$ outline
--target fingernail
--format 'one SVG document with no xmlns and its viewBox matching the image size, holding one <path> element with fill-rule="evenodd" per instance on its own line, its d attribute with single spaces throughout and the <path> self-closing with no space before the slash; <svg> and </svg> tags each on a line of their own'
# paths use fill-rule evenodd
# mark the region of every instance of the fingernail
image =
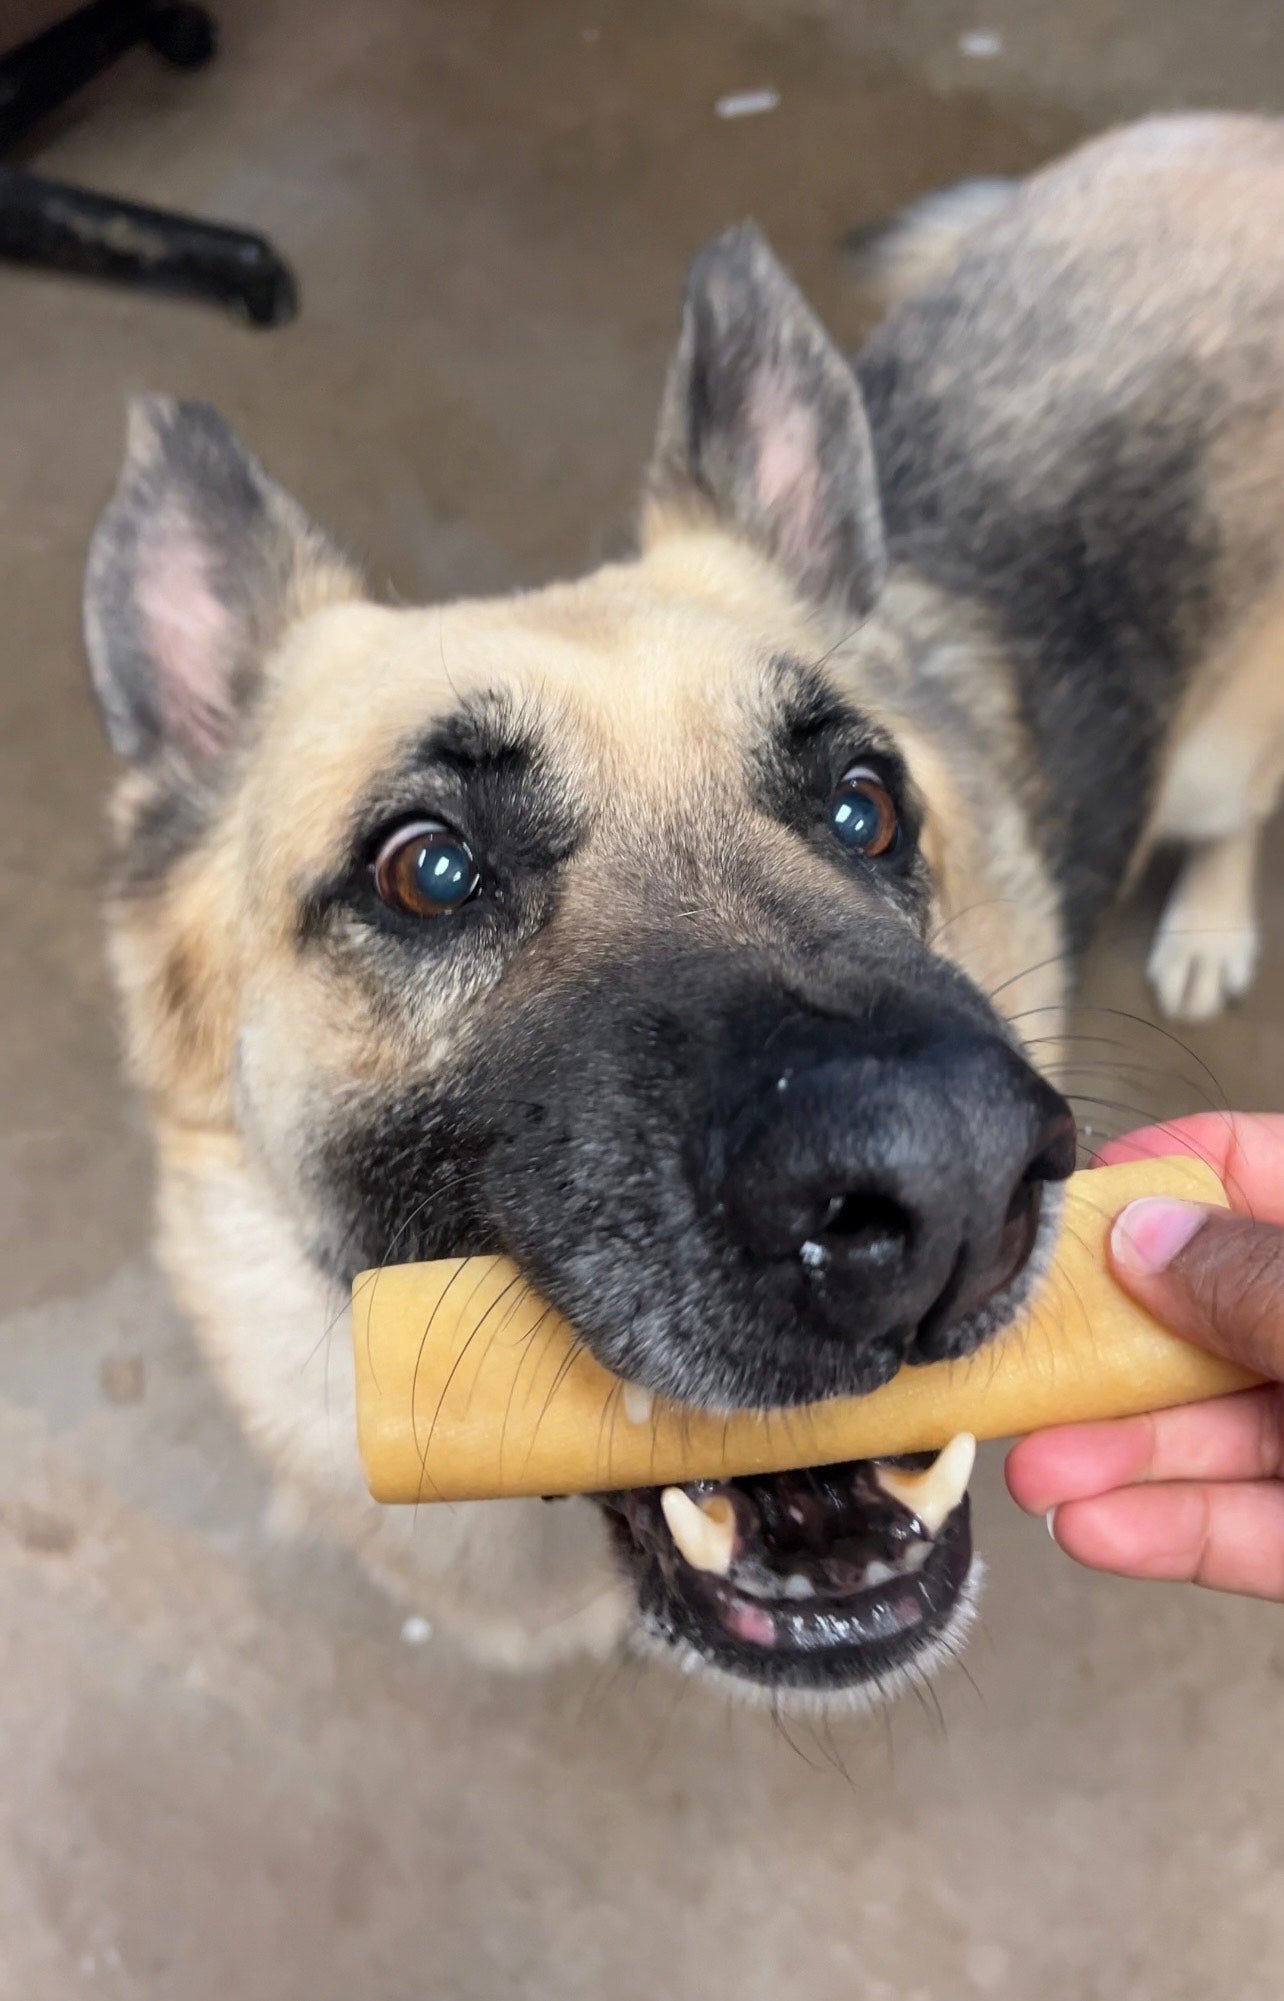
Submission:
<svg viewBox="0 0 1284 2001">
<path fill-rule="evenodd" d="M 1126 1270 L 1142 1275 L 1153 1275 L 1163 1272 L 1203 1225 L 1208 1212 L 1198 1204 L 1162 1197 L 1133 1200 L 1117 1217 L 1111 1230 L 1111 1247 L 1115 1260 Z"/>
<path fill-rule="evenodd" d="M 1057 1507 L 1053 1506 L 1048 1509 L 1045 1515 L 1045 1526 L 1050 1537 L 1055 1544 L 1057 1540 L 1055 1526 L 1057 1511 Z"/>
</svg>

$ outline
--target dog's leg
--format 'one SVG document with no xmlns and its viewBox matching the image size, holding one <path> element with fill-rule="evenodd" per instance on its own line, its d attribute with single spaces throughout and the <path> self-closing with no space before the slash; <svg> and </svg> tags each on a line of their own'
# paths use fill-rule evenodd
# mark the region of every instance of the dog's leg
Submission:
<svg viewBox="0 0 1284 2001">
<path fill-rule="evenodd" d="M 1176 731 L 1151 830 L 1153 842 L 1176 842 L 1189 850 L 1161 919 L 1149 961 L 1149 977 L 1163 1010 L 1170 1018 L 1194 1022 L 1210 1020 L 1247 992 L 1256 970 L 1260 943 L 1256 901 L 1257 862 L 1262 836 L 1284 787 L 1284 599 L 1279 593 L 1208 667 L 1193 689 L 1190 704 Z"/>
<path fill-rule="evenodd" d="M 1253 740 L 1240 726 L 1245 718 L 1240 707 L 1234 733 L 1224 729 L 1225 710 L 1193 735 L 1176 758 L 1157 825 L 1158 839 L 1186 839 L 1191 846 L 1162 915 L 1149 960 L 1149 978 L 1164 1011 L 1173 1020 L 1208 1022 L 1249 991 L 1261 949 L 1256 893 L 1257 865 L 1263 834 L 1284 790 L 1284 726 L 1266 713 L 1259 718 L 1264 727 Z"/>
<path fill-rule="evenodd" d="M 1192 1022 L 1211 1021 L 1229 1003 L 1242 998 L 1251 984 L 1259 958 L 1260 939 L 1254 882 L 1262 829 L 1259 824 L 1196 849 L 1186 859 L 1163 912 L 1150 956 L 1148 975 L 1165 1014 L 1171 1019 Z"/>
</svg>

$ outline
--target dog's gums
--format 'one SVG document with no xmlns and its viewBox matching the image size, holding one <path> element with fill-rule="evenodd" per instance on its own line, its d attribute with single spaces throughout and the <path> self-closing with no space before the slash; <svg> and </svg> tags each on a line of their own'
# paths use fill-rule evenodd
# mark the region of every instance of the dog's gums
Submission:
<svg viewBox="0 0 1284 2001">
<path fill-rule="evenodd" d="M 663 1489 L 637 1489 L 603 1497 L 620 1558 L 635 1587 L 650 1634 L 724 1672 L 771 1686 L 802 1690 L 859 1682 L 877 1684 L 945 1635 L 960 1616 L 973 1563 L 966 1488 L 976 1443 L 963 1435 L 939 1455 L 905 1463 L 851 1462 L 784 1474 Z"/>
<path fill-rule="evenodd" d="M 875 1682 L 946 1632 L 958 1613 L 972 1566 L 966 1493 L 977 1446 L 970 1434 L 961 1434 L 939 1454 L 907 1462 L 855 1462 L 728 1482 L 633 1490 L 604 1497 L 622 1562 L 634 1580 L 643 1616 L 654 1637 L 679 1641 L 716 1667 L 775 1686 L 812 1689 L 855 1677 Z"/>
</svg>

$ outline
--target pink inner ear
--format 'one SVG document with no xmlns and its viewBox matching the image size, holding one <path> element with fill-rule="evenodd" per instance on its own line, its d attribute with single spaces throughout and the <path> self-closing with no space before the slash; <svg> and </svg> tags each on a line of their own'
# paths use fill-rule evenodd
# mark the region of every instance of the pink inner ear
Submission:
<svg viewBox="0 0 1284 2001">
<path fill-rule="evenodd" d="M 226 744 L 232 729 L 231 681 L 237 662 L 237 622 L 212 588 L 207 554 L 182 512 L 170 505 L 153 525 L 141 551 L 136 587 L 136 604 L 145 648 L 154 665 L 164 734 L 195 755 L 212 755 Z"/>
<path fill-rule="evenodd" d="M 773 371 L 763 371 L 755 381 L 749 397 L 748 417 L 755 458 L 755 484 L 758 503 L 774 523 L 780 556 L 792 567 L 804 569 L 815 554 L 816 542 L 823 526 L 820 507 L 821 477 L 818 429 L 815 410 L 800 402 L 783 377 Z"/>
</svg>

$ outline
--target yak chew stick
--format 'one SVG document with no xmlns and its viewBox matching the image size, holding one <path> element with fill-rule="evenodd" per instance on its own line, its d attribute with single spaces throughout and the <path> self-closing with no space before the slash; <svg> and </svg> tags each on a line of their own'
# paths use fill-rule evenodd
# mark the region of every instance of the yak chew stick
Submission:
<svg viewBox="0 0 1284 2001">
<path fill-rule="evenodd" d="M 378 1501 L 394 1503 L 552 1495 L 721 1478 L 941 1447 L 960 1430 L 994 1439 L 1065 1422 L 1171 1407 L 1245 1387 L 1255 1380 L 1244 1371 L 1175 1338 L 1119 1289 L 1107 1268 L 1106 1237 L 1113 1216 L 1134 1196 L 1165 1193 L 1225 1206 L 1221 1182 L 1203 1163 L 1185 1156 L 1078 1173 L 1066 1188 L 1064 1221 L 1053 1266 L 1032 1301 L 1009 1330 L 969 1359 L 904 1370 L 868 1396 L 766 1413 L 713 1414 L 652 1397 L 608 1373 L 506 1260 L 485 1258 L 388 1267 L 356 1279 L 353 1314 L 359 1443 L 370 1492 Z"/>
</svg>

